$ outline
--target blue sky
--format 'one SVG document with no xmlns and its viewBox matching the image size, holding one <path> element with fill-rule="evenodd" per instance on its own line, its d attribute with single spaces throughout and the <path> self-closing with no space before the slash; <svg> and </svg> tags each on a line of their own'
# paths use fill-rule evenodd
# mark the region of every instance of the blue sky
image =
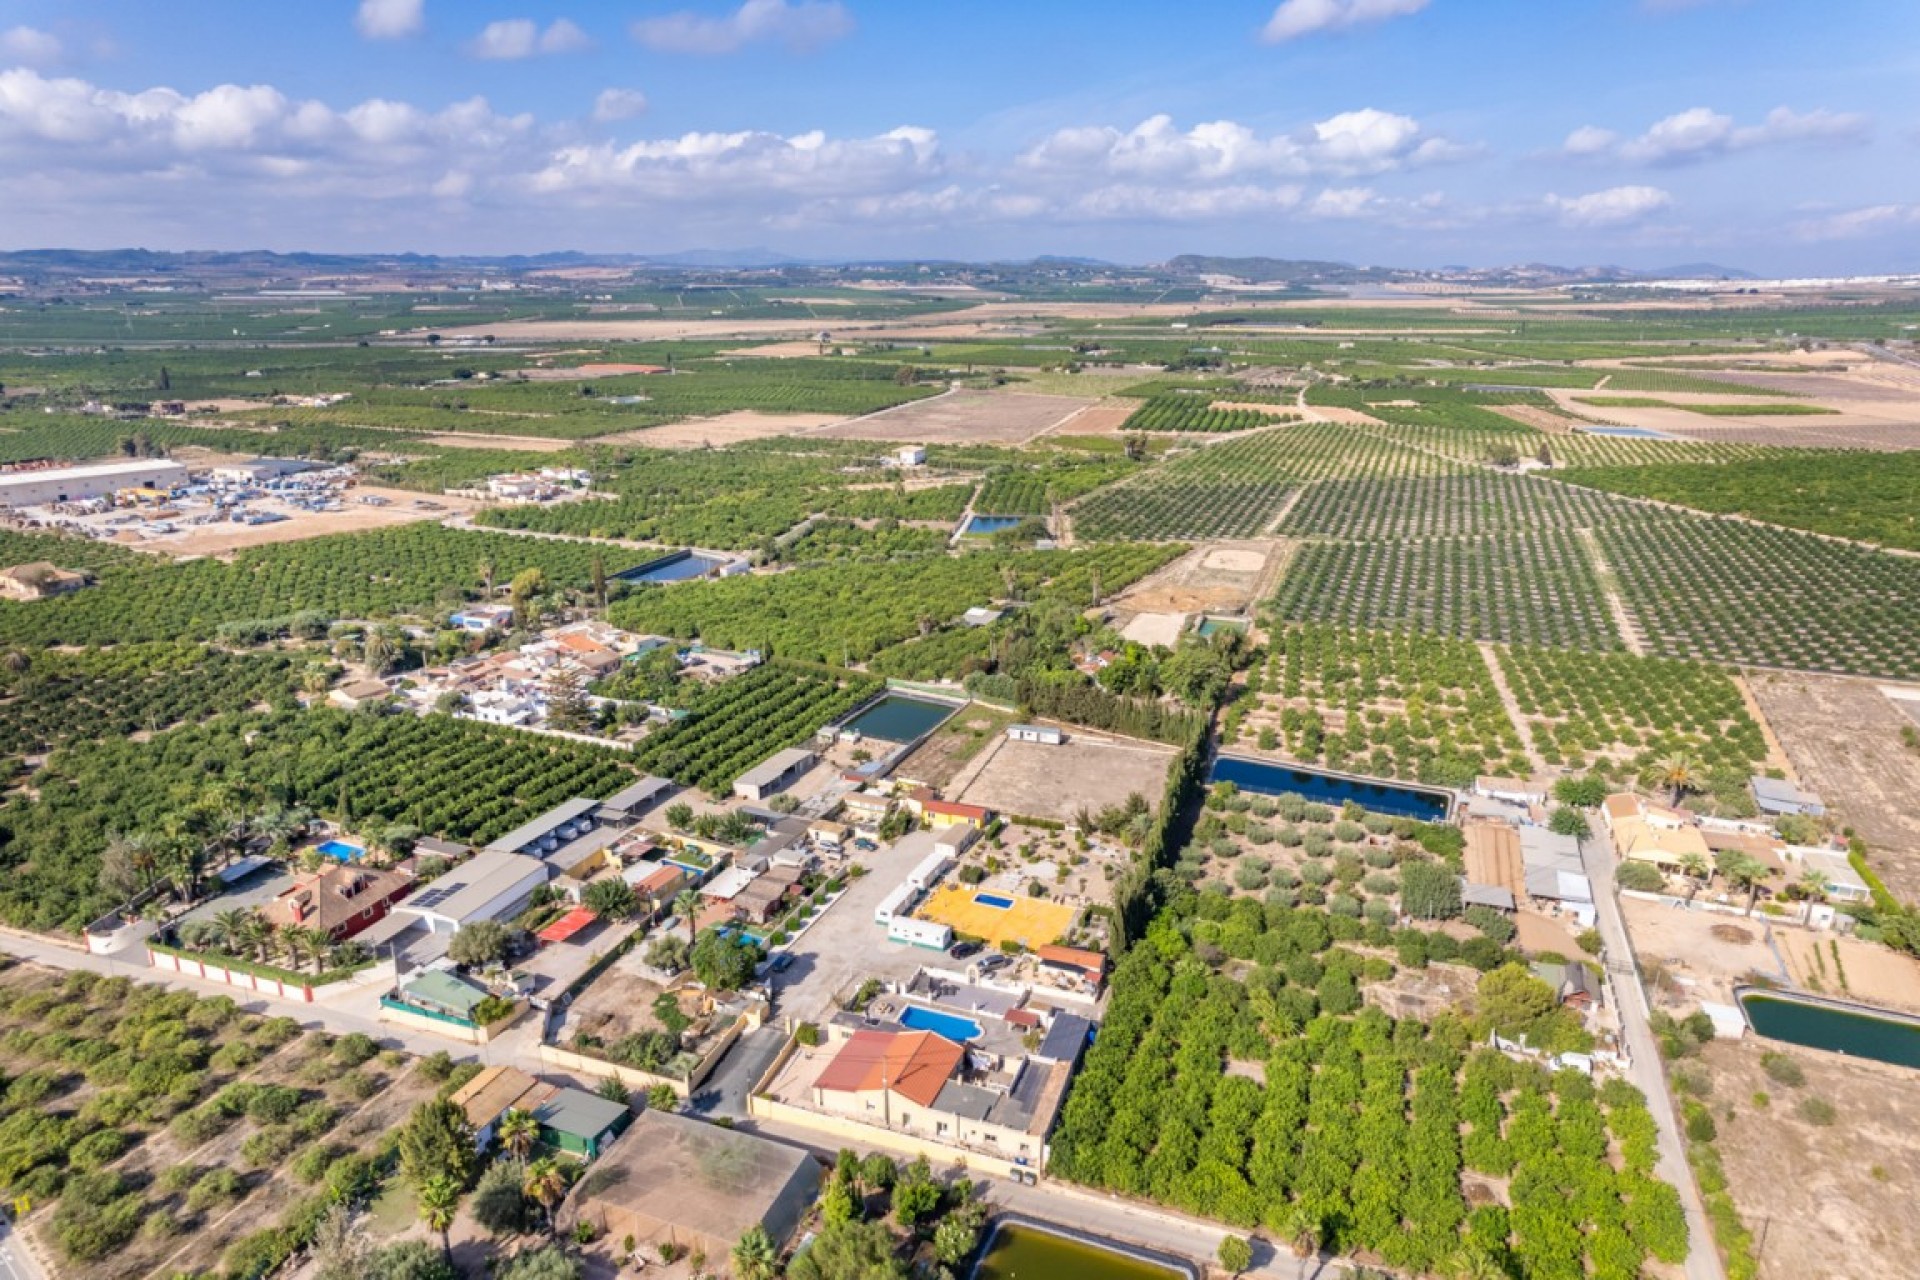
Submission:
<svg viewBox="0 0 1920 1280">
<path fill-rule="evenodd" d="M 1315 257 L 1415 266 L 1543 261 L 1657 266 L 1703 259 L 1770 273 L 1920 271 L 1920 5 L 1860 0 L 1221 0 L 1182 4 L 1024 0 L 668 0 L 664 3 L 511 3 L 492 0 L 0 0 L 0 244 L 510 253 L 566 249 L 638 252 L 761 246 L 805 257 L 1086 255 L 1142 263 L 1185 252 Z"/>
</svg>

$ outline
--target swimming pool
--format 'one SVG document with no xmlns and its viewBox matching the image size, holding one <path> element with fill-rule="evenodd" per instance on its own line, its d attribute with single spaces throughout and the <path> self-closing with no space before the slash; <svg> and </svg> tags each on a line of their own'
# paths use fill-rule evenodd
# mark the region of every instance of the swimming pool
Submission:
<svg viewBox="0 0 1920 1280">
<path fill-rule="evenodd" d="M 1592 426 L 1584 428 L 1586 434 L 1636 438 L 1665 439 L 1670 438 L 1660 433 L 1649 429 L 1627 426 Z"/>
<path fill-rule="evenodd" d="M 979 905 L 1002 910 L 1009 909 L 1014 905 L 1013 899 L 999 895 L 982 893 L 974 895 L 973 901 Z"/>
<path fill-rule="evenodd" d="M 1243 791 L 1269 795 L 1297 794 L 1316 802 L 1338 805 L 1350 800 L 1375 813 L 1437 822 L 1446 820 L 1451 808 L 1451 796 L 1443 790 L 1338 775 L 1236 756 L 1223 755 L 1217 758 L 1209 777 L 1209 782 L 1231 782 Z"/>
<path fill-rule="evenodd" d="M 982 1037 L 984 1031 L 978 1023 L 970 1019 L 929 1009 L 915 1005 L 908 1005 L 899 1015 L 898 1022 L 909 1029 L 932 1032 L 957 1044 L 964 1044 Z"/>
<path fill-rule="evenodd" d="M 976 514 L 970 517 L 962 532 L 963 536 L 978 536 L 989 535 L 1015 527 L 1029 519 L 1039 520 L 1040 517 L 989 515 Z"/>
<path fill-rule="evenodd" d="M 357 860 L 364 852 L 364 848 L 341 840 L 331 839 L 317 846 L 317 852 L 342 863 Z"/>
</svg>

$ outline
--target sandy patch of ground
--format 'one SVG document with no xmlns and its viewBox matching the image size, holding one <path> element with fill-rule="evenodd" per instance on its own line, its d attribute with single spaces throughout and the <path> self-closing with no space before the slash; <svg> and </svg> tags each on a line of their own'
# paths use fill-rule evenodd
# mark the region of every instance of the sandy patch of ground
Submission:
<svg viewBox="0 0 1920 1280">
<path fill-rule="evenodd" d="M 1058 746 L 1009 741 L 1003 735 L 988 744 L 960 775 L 958 800 L 963 803 L 983 805 L 999 813 L 1067 821 L 1082 807 L 1093 811 L 1125 802 L 1130 793 L 1138 792 L 1156 805 L 1164 788 L 1167 767 L 1175 754 L 1170 747 L 1068 729 L 1066 742 Z"/>
<path fill-rule="evenodd" d="M 1877 944 L 1803 930 L 1776 929 L 1775 939 L 1786 956 L 1790 973 L 1801 987 L 1832 996 L 1920 1012 L 1920 961 Z"/>
<path fill-rule="evenodd" d="M 1533 405 L 1485 405 L 1484 407 L 1523 426 L 1549 434 L 1567 434 L 1573 424 L 1572 420 L 1562 414 Z"/>
<path fill-rule="evenodd" d="M 776 414 L 743 410 L 704 418 L 696 418 L 656 427 L 631 430 L 595 438 L 595 444 L 630 443 L 665 449 L 688 449 L 723 446 L 743 441 L 809 432 L 816 428 L 841 421 L 842 415 L 824 414 Z"/>
<path fill-rule="evenodd" d="M 812 433 L 825 437 L 865 440 L 893 440 L 931 444 L 1021 444 L 1049 430 L 1092 402 L 1069 397 L 959 390 L 844 421 Z"/>
<path fill-rule="evenodd" d="M 558 452 L 574 446 L 577 442 L 554 438 L 506 435 L 493 435 L 469 433 L 437 433 L 419 437 L 422 441 L 444 447 L 464 448 L 506 449 L 542 453 Z"/>
<path fill-rule="evenodd" d="M 822 350 L 819 343 L 803 340 L 794 340 L 760 344 L 721 351 L 721 356 L 736 357 L 787 358 L 816 358 Z"/>
<path fill-rule="evenodd" d="M 1779 962 L 1765 940 L 1769 921 L 1758 914 L 1752 918 L 1680 907 L 1623 896 L 1621 908 L 1644 972 L 1658 966 L 1669 976 L 1658 992 L 1649 991 L 1656 1001 L 1677 1009 L 1693 1008 L 1702 999 L 1732 1004 L 1732 988 L 1757 971 L 1777 981 L 1783 977 Z"/>
<path fill-rule="evenodd" d="M 894 775 L 943 791 L 968 763 L 976 759 L 1002 735 L 1006 726 L 1014 721 L 1014 715 L 973 704 L 953 717 L 895 768 Z"/>
<path fill-rule="evenodd" d="M 451 512 L 471 511 L 478 503 L 446 496 L 364 486 L 353 489 L 343 509 L 336 512 L 297 512 L 283 522 L 254 526 L 230 523 L 186 527 L 186 531 L 137 544 L 136 549 L 174 556 L 223 556 L 248 547 L 297 541 L 326 535 L 370 530 L 444 518 Z M 393 505 L 383 507 L 367 506 L 352 500 L 362 494 L 388 497 Z M 439 511 L 421 510 L 413 504 L 423 497 L 442 505 Z"/>
<path fill-rule="evenodd" d="M 669 373 L 670 369 L 660 365 L 605 362 L 566 367 L 542 365 L 515 372 L 530 381 L 578 381 L 609 377 Z"/>
<path fill-rule="evenodd" d="M 1134 615 L 1121 629 L 1121 634 L 1126 639 L 1142 645 L 1174 647 L 1185 629 L 1188 615 L 1184 613 L 1144 612 Z"/>
<path fill-rule="evenodd" d="M 1139 406 L 1131 403 L 1093 405 L 1057 424 L 1051 434 L 1072 436 L 1112 434 L 1118 431 Z"/>
<path fill-rule="evenodd" d="M 1211 611 L 1234 611 L 1248 607 L 1257 599 L 1276 544 L 1268 542 L 1213 543 L 1192 550 L 1129 588 L 1111 602 L 1119 613 L 1157 614 L 1181 614 Z"/>
<path fill-rule="evenodd" d="M 1749 684 L 1793 764 L 1795 773 L 1824 798 L 1830 812 L 1868 841 L 1870 862 L 1895 894 L 1904 899 L 1920 898 L 1920 754 L 1903 744 L 1900 734 L 1913 723 L 1873 682 L 1811 675 L 1755 672 L 1748 676 Z"/>
<path fill-rule="evenodd" d="M 1735 1203 L 1755 1239 L 1762 1280 L 1803 1280 L 1807 1277 L 1912 1275 L 1920 1245 L 1920 1216 L 1912 1212 L 1911 1190 L 1920 1183 L 1920 1095 L 1911 1070 L 1751 1038 L 1713 1042 L 1684 1066 L 1712 1082 L 1707 1099 L 1718 1129 L 1717 1143 Z M 1783 1051 L 1802 1067 L 1806 1083 L 1796 1089 L 1773 1080 L 1762 1070 L 1762 1054 Z M 1838 1113 L 1832 1125 L 1815 1125 L 1797 1115 L 1798 1104 L 1809 1098 L 1825 1099 Z M 1763 1109 L 1755 1097 L 1763 1092 L 1769 1101 Z"/>
</svg>

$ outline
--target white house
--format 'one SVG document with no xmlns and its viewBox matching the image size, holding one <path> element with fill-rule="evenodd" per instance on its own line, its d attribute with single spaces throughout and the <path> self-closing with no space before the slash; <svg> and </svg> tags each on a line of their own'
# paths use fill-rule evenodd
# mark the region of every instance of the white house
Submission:
<svg viewBox="0 0 1920 1280">
<path fill-rule="evenodd" d="M 1057 727 L 1026 724 L 1015 724 L 1007 727 L 1006 734 L 1009 741 L 1035 743 L 1049 745 L 1061 745 L 1064 741 L 1064 733 Z"/>
<path fill-rule="evenodd" d="M 519 911 L 535 889 L 549 880 L 550 868 L 540 860 L 501 850 L 487 850 L 448 871 L 396 905 L 395 913 L 415 916 L 433 933 L 453 933 L 470 922 L 505 918 Z"/>
</svg>

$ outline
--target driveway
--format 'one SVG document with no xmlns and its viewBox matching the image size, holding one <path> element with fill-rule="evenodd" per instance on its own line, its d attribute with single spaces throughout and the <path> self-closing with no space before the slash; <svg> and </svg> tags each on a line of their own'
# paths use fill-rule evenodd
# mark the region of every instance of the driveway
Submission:
<svg viewBox="0 0 1920 1280">
<path fill-rule="evenodd" d="M 1607 976 L 1630 1060 L 1628 1079 L 1643 1091 L 1658 1127 L 1658 1176 L 1679 1188 L 1688 1223 L 1690 1250 L 1685 1266 L 1688 1280 L 1726 1280 L 1693 1173 L 1685 1158 L 1685 1146 L 1656 1041 L 1650 1029 L 1648 1005 L 1632 958 L 1634 954 L 1615 890 L 1616 858 L 1607 837 L 1592 835 L 1580 842 L 1582 862 L 1594 889 L 1597 923 L 1605 944 Z"/>
<path fill-rule="evenodd" d="M 905 839 L 858 858 L 869 874 L 850 881 L 844 892 L 789 949 L 795 961 L 776 981 L 776 1011 L 799 1021 L 820 1021 L 832 1013 L 837 998 L 849 996 L 868 978 L 908 979 L 920 966 L 944 960 L 943 953 L 887 940 L 885 927 L 874 922 L 874 909 L 897 887 L 932 848 L 921 840 Z"/>
</svg>

